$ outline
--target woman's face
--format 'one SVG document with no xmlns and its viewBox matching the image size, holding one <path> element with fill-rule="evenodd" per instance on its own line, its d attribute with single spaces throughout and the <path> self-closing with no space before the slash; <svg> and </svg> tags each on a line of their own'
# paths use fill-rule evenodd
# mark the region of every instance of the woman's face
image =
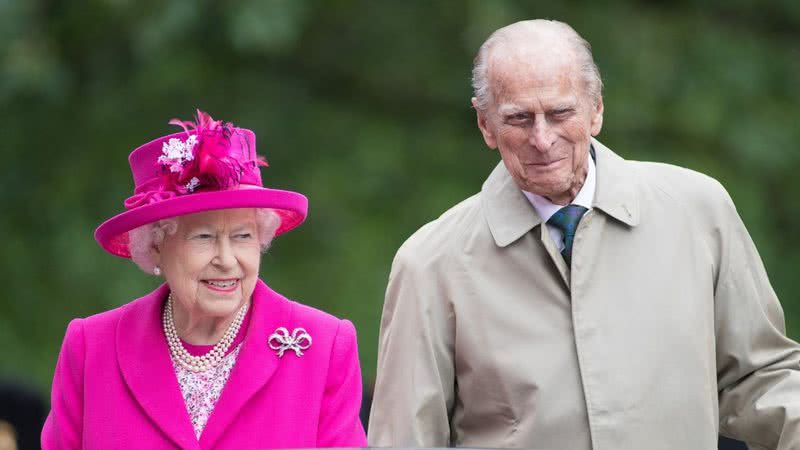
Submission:
<svg viewBox="0 0 800 450">
<path fill-rule="evenodd" d="M 233 316 L 252 295 L 257 280 L 260 261 L 260 246 L 258 238 L 255 209 L 232 209 L 204 212 L 178 217 L 176 233 L 166 236 L 157 250 L 159 264 L 172 292 L 176 308 L 181 308 L 194 317 L 222 318 Z"/>
</svg>

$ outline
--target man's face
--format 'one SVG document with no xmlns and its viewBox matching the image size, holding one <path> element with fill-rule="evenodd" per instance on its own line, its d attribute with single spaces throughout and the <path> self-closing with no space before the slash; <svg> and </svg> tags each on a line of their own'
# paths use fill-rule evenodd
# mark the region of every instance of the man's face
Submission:
<svg viewBox="0 0 800 450">
<path fill-rule="evenodd" d="M 576 65 L 572 63 L 562 64 L 521 62 L 512 59 L 498 62 L 490 68 L 489 79 L 493 100 L 486 111 L 478 110 L 478 123 L 487 145 L 493 149 L 498 149 L 506 168 L 521 189 L 546 197 L 558 204 L 566 204 L 572 201 L 585 180 L 590 138 L 599 134 L 602 124 L 603 100 L 598 98 L 597 105 L 587 96 Z"/>
</svg>

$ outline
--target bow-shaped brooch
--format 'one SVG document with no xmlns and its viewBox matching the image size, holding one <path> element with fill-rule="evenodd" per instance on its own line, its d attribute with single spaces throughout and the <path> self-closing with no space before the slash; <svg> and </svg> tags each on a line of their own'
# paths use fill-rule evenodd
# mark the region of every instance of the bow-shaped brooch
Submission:
<svg viewBox="0 0 800 450">
<path fill-rule="evenodd" d="M 286 327 L 280 327 L 268 338 L 268 344 L 271 349 L 277 351 L 277 356 L 281 358 L 286 350 L 293 350 L 298 358 L 303 355 L 303 351 L 308 349 L 312 343 L 311 337 L 304 328 L 295 328 L 290 336 Z"/>
</svg>

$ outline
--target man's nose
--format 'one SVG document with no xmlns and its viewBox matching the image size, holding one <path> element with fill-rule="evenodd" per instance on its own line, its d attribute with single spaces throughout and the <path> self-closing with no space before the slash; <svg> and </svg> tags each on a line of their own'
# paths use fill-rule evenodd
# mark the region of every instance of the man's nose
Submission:
<svg viewBox="0 0 800 450">
<path fill-rule="evenodd" d="M 543 117 L 537 117 L 531 129 L 529 138 L 530 144 L 538 150 L 544 152 L 549 150 L 555 142 L 556 136 L 552 128 Z"/>
</svg>

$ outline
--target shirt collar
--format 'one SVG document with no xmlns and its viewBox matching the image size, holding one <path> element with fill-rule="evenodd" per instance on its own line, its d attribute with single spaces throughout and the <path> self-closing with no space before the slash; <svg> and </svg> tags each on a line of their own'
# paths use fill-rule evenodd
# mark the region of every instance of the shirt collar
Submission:
<svg viewBox="0 0 800 450">
<path fill-rule="evenodd" d="M 481 204 L 491 233 L 497 246 L 504 247 L 514 242 L 537 225 L 543 222 L 542 218 L 516 184 L 501 160 L 483 184 L 481 195 Z M 636 226 L 640 220 L 640 209 L 637 191 L 637 176 L 635 166 L 615 154 L 596 139 L 592 139 L 592 145 L 596 152 L 595 183 L 592 206 L 628 226 Z"/>
<path fill-rule="evenodd" d="M 594 159 L 587 152 L 588 168 L 587 175 L 583 185 L 574 199 L 570 204 L 579 205 L 591 210 L 596 188 L 596 171 Z M 563 207 L 563 205 L 554 204 L 550 200 L 543 196 L 526 191 L 522 191 L 532 205 L 543 222 L 547 222 L 553 214 Z"/>
</svg>

